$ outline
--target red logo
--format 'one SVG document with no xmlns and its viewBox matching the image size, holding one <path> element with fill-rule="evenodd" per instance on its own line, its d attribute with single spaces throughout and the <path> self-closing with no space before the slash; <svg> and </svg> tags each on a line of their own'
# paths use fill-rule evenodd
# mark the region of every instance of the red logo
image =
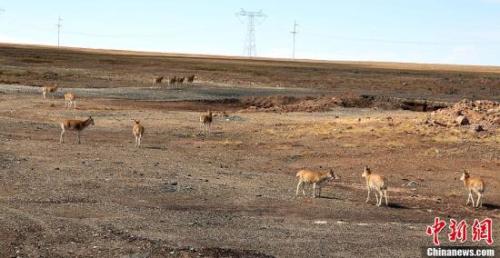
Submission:
<svg viewBox="0 0 500 258">
<path fill-rule="evenodd" d="M 488 245 L 492 245 L 494 241 L 493 242 L 492 233 L 492 220 L 491 218 L 487 218 L 480 222 L 478 219 L 475 219 L 473 224 L 472 227 L 472 241 L 476 242 L 478 241 L 485 240 Z"/>
<path fill-rule="evenodd" d="M 430 236 L 432 235 L 433 237 L 433 242 L 435 246 L 440 245 L 439 237 L 439 233 L 445 228 L 446 224 L 446 222 L 438 217 L 436 217 L 432 226 L 427 226 L 426 233 L 426 234 Z"/>
<path fill-rule="evenodd" d="M 475 218 L 472 227 L 472 241 L 477 242 L 484 240 L 488 245 L 492 245 L 494 243 L 492 230 L 493 226 L 493 222 L 491 218 L 487 218 L 479 222 L 479 220 Z M 462 243 L 467 241 L 467 233 L 468 225 L 466 221 L 462 220 L 458 222 L 454 219 L 450 219 L 449 227 L 448 240 L 451 242 L 455 242 L 458 240 Z M 433 225 L 427 226 L 426 230 L 426 234 L 433 237 L 433 241 L 434 245 L 439 246 L 440 244 L 439 235 L 441 231 L 445 228 L 447 224 L 445 220 L 441 220 L 439 217 L 435 217 Z"/>
<path fill-rule="evenodd" d="M 468 226 L 465 220 L 460 221 L 457 225 L 457 220 L 451 219 L 450 218 L 450 223 L 449 227 L 451 231 L 448 235 L 449 241 L 454 242 L 458 240 L 463 243 L 467 240 L 467 228 Z"/>
</svg>

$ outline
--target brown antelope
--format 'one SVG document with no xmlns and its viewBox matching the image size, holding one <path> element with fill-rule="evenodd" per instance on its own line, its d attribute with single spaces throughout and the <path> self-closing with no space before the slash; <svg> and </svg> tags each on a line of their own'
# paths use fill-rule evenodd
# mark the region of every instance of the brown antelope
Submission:
<svg viewBox="0 0 500 258">
<path fill-rule="evenodd" d="M 377 174 L 372 173 L 370 168 L 367 166 L 365 166 L 364 171 L 361 176 L 366 179 L 366 185 L 368 193 L 366 201 L 368 203 L 370 198 L 370 194 L 372 189 L 375 190 L 376 204 L 377 206 L 381 206 L 382 198 L 385 197 L 385 203 L 387 207 L 388 205 L 387 188 L 387 181 L 385 177 Z M 378 197 L 377 195 L 378 192 Z"/>
<path fill-rule="evenodd" d="M 475 207 L 482 207 L 482 197 L 484 193 L 485 189 L 485 184 L 483 180 L 479 177 L 471 177 L 468 171 L 464 171 L 460 179 L 460 180 L 464 182 L 465 187 L 468 192 L 468 198 L 466 203 L 466 207 L 468 205 L 471 200 L 472 202 L 472 206 Z M 474 203 L 473 192 L 478 196 L 476 203 Z"/>
<path fill-rule="evenodd" d="M 321 191 L 322 185 L 328 181 L 332 180 L 341 179 L 333 171 L 331 168 L 329 172 L 319 172 L 306 169 L 299 171 L 296 175 L 298 182 L 296 190 L 296 195 L 297 197 L 301 188 L 304 196 L 306 195 L 305 190 L 304 184 L 312 184 L 313 192 L 313 198 L 320 197 L 321 195 Z"/>
<path fill-rule="evenodd" d="M 180 77 L 179 79 L 178 77 L 178 82 L 179 84 L 183 84 L 186 78 L 184 77 Z"/>
<path fill-rule="evenodd" d="M 90 125 L 94 125 L 94 121 L 90 115 L 89 118 L 83 121 L 81 120 L 65 120 L 62 122 L 60 124 L 62 130 L 60 136 L 60 143 L 63 143 L 64 141 L 63 137 L 64 135 L 67 130 L 71 131 L 75 131 L 77 132 L 77 136 L 78 144 L 80 144 L 80 132 Z"/>
<path fill-rule="evenodd" d="M 209 132 L 207 133 L 210 134 L 212 121 L 213 121 L 213 116 L 211 111 L 209 109 L 208 114 L 204 114 L 200 116 L 200 132 L 204 130 Z"/>
<path fill-rule="evenodd" d="M 189 83 L 193 83 L 195 79 L 195 75 L 190 75 L 192 76 L 187 77 L 187 82 Z"/>
<path fill-rule="evenodd" d="M 132 120 L 134 123 L 132 131 L 135 138 L 135 143 L 136 147 L 140 147 L 143 135 L 145 130 L 143 126 L 141 125 L 139 120 L 132 119 Z"/>
<path fill-rule="evenodd" d="M 155 78 L 154 77 L 153 84 L 161 84 L 163 79 L 165 78 L 162 76 L 160 76 Z"/>
<path fill-rule="evenodd" d="M 175 85 L 177 81 L 177 77 L 175 76 L 171 78 L 170 79 L 169 84 L 171 85 Z"/>
<path fill-rule="evenodd" d="M 57 85 L 52 85 L 54 86 L 46 86 L 42 87 L 42 94 L 44 99 L 46 99 L 47 95 L 47 94 L 51 93 L 55 93 L 57 91 L 58 87 Z"/>
<path fill-rule="evenodd" d="M 67 108 L 71 108 L 72 105 L 75 109 L 76 107 L 76 97 L 74 93 L 69 92 L 64 94 L 65 103 L 65 107 Z"/>
</svg>

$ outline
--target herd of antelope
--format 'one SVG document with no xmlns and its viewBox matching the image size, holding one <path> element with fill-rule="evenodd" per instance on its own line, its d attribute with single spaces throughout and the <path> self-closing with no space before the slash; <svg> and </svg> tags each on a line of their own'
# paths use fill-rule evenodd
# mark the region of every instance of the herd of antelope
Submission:
<svg viewBox="0 0 500 258">
<path fill-rule="evenodd" d="M 326 172 L 322 172 L 305 169 L 299 171 L 296 175 L 298 181 L 296 189 L 296 196 L 298 196 L 301 189 L 304 196 L 306 195 L 305 189 L 305 185 L 312 185 L 313 194 L 312 198 L 321 197 L 321 187 L 329 181 L 341 179 L 333 170 Z M 363 171 L 361 177 L 365 179 L 367 194 L 366 203 L 369 202 L 371 193 L 373 190 L 376 201 L 376 206 L 381 206 L 383 200 L 385 200 L 385 205 L 389 206 L 387 193 L 388 189 L 388 180 L 382 175 L 372 172 L 368 166 L 365 166 Z M 482 201 L 485 190 L 485 182 L 479 177 L 471 177 L 468 171 L 464 171 L 459 179 L 463 182 L 468 195 L 466 206 L 471 202 L 473 207 L 477 208 L 482 207 L 483 201 Z M 64 135 L 66 131 L 75 131 L 77 134 L 77 143 L 80 144 L 80 133 L 89 126 L 94 124 L 94 119 L 90 116 L 87 120 L 75 120 L 69 119 L 65 120 L 60 123 L 61 130 L 60 139 L 60 143 L 64 143 Z M 140 148 L 145 129 L 139 120 L 131 119 L 133 122 L 132 132 L 135 139 L 135 146 Z M 200 133 L 204 131 L 210 135 L 211 127 L 213 120 L 213 113 L 209 110 L 206 114 L 202 114 L 199 119 L 200 125 Z M 75 94 L 69 92 L 64 94 L 65 104 L 66 108 L 76 107 Z M 54 93 L 58 90 L 58 86 L 55 85 L 51 86 L 46 86 L 42 88 L 42 93 L 44 100 L 48 94 Z M 194 75 L 189 77 L 189 81 L 194 81 Z M 475 202 L 473 193 L 478 197 Z M 162 77 L 157 80 L 161 83 Z M 171 79 L 177 79 L 176 77 Z"/>
<path fill-rule="evenodd" d="M 169 85 L 173 86 L 180 85 L 184 84 L 186 82 L 189 84 L 193 84 L 195 80 L 196 76 L 195 75 L 191 75 L 187 77 L 183 76 L 174 76 L 170 78 L 167 80 L 168 84 Z M 163 76 L 158 76 L 153 79 L 153 84 L 162 84 L 165 77 Z"/>
<path fill-rule="evenodd" d="M 296 191 L 296 196 L 298 196 L 301 189 L 304 197 L 306 194 L 304 187 L 305 184 L 312 185 L 312 189 L 313 193 L 311 197 L 316 198 L 321 196 L 321 189 L 323 185 L 330 181 L 340 179 L 340 177 L 332 170 L 325 172 L 314 171 L 306 169 L 299 171 L 296 175 L 298 181 Z M 365 202 L 368 203 L 370 199 L 370 193 L 374 191 L 376 202 L 376 206 L 381 206 L 383 200 L 385 200 L 385 205 L 389 206 L 387 193 L 388 187 L 388 180 L 383 175 L 372 173 L 371 169 L 366 165 L 361 175 L 365 180 L 367 192 L 367 197 Z M 464 171 L 461 176 L 460 180 L 463 181 L 465 188 L 468 193 L 468 198 L 466 203 L 466 207 L 472 200 L 472 207 L 478 208 L 482 207 L 483 201 L 482 201 L 485 190 L 485 182 L 479 177 L 471 177 L 468 171 Z M 477 201 L 474 202 L 473 192 L 477 197 Z"/>
<path fill-rule="evenodd" d="M 94 125 L 94 121 L 91 116 L 85 120 L 81 120 L 67 119 L 63 121 L 59 124 L 61 129 L 60 138 L 60 143 L 64 143 L 64 134 L 68 131 L 75 131 L 77 134 L 77 143 L 80 144 L 81 143 L 80 136 L 81 132 L 90 125 Z M 140 148 L 141 144 L 143 135 L 145 130 L 143 125 L 141 125 L 139 120 L 132 119 L 133 123 L 132 133 L 135 138 L 135 146 Z M 204 128 L 206 132 L 210 135 L 210 131 L 213 118 L 212 112 L 209 110 L 207 114 L 202 114 L 200 117 L 200 133 L 202 133 Z M 64 93 L 65 105 L 66 108 L 76 108 L 76 95 L 71 92 Z M 58 89 L 58 85 L 51 85 L 42 87 L 42 95 L 45 100 L 48 94 L 54 94 Z M 194 75 L 189 77 L 191 82 L 194 80 Z"/>
</svg>

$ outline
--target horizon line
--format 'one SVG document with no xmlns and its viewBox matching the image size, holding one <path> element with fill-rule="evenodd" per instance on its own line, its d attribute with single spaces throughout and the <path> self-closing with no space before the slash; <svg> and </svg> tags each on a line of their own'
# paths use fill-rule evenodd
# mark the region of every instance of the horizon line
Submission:
<svg viewBox="0 0 500 258">
<path fill-rule="evenodd" d="M 255 61 L 293 62 L 302 63 L 347 64 L 355 64 L 369 67 L 372 65 L 378 65 L 379 68 L 395 68 L 394 65 L 399 65 L 408 66 L 400 69 L 417 70 L 438 70 L 461 71 L 466 71 L 465 68 L 488 68 L 493 70 L 485 72 L 500 73 L 500 65 L 465 64 L 441 63 L 401 61 L 379 60 L 359 60 L 337 59 L 294 58 L 257 56 L 251 56 L 216 54 L 212 54 L 185 52 L 174 52 L 147 50 L 122 49 L 100 48 L 73 46 L 60 46 L 48 44 L 23 43 L 13 42 L 8 42 L 0 41 L 0 47 L 8 46 L 17 47 L 24 47 L 69 50 L 84 52 L 109 52 L 114 54 L 127 55 L 162 56 L 211 59 L 223 59 Z M 440 66 L 434 68 L 431 66 Z"/>
</svg>

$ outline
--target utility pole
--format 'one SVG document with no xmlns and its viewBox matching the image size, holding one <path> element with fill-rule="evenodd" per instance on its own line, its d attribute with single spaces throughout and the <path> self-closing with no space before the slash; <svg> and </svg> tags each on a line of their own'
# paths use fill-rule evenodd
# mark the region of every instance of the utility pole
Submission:
<svg viewBox="0 0 500 258">
<path fill-rule="evenodd" d="M 267 17 L 262 11 L 262 10 L 258 12 L 252 11 L 247 11 L 241 8 L 240 12 L 239 12 L 235 14 L 239 17 L 246 17 L 247 19 L 247 33 L 245 45 L 245 50 L 246 54 L 250 57 L 255 56 L 257 55 L 256 46 L 256 38 L 255 34 L 256 30 L 256 23 L 258 23 L 259 19 L 265 18 Z"/>
<path fill-rule="evenodd" d="M 298 25 L 296 21 L 294 21 L 293 31 L 291 31 L 291 33 L 293 36 L 293 45 L 292 54 L 292 58 L 295 59 L 296 45 L 296 36 L 298 33 L 297 29 Z"/>
<path fill-rule="evenodd" d="M 57 46 L 60 47 L 60 32 L 62 25 L 62 19 L 59 15 L 58 20 L 58 22 L 56 26 L 57 26 L 58 31 L 57 32 Z"/>
</svg>

